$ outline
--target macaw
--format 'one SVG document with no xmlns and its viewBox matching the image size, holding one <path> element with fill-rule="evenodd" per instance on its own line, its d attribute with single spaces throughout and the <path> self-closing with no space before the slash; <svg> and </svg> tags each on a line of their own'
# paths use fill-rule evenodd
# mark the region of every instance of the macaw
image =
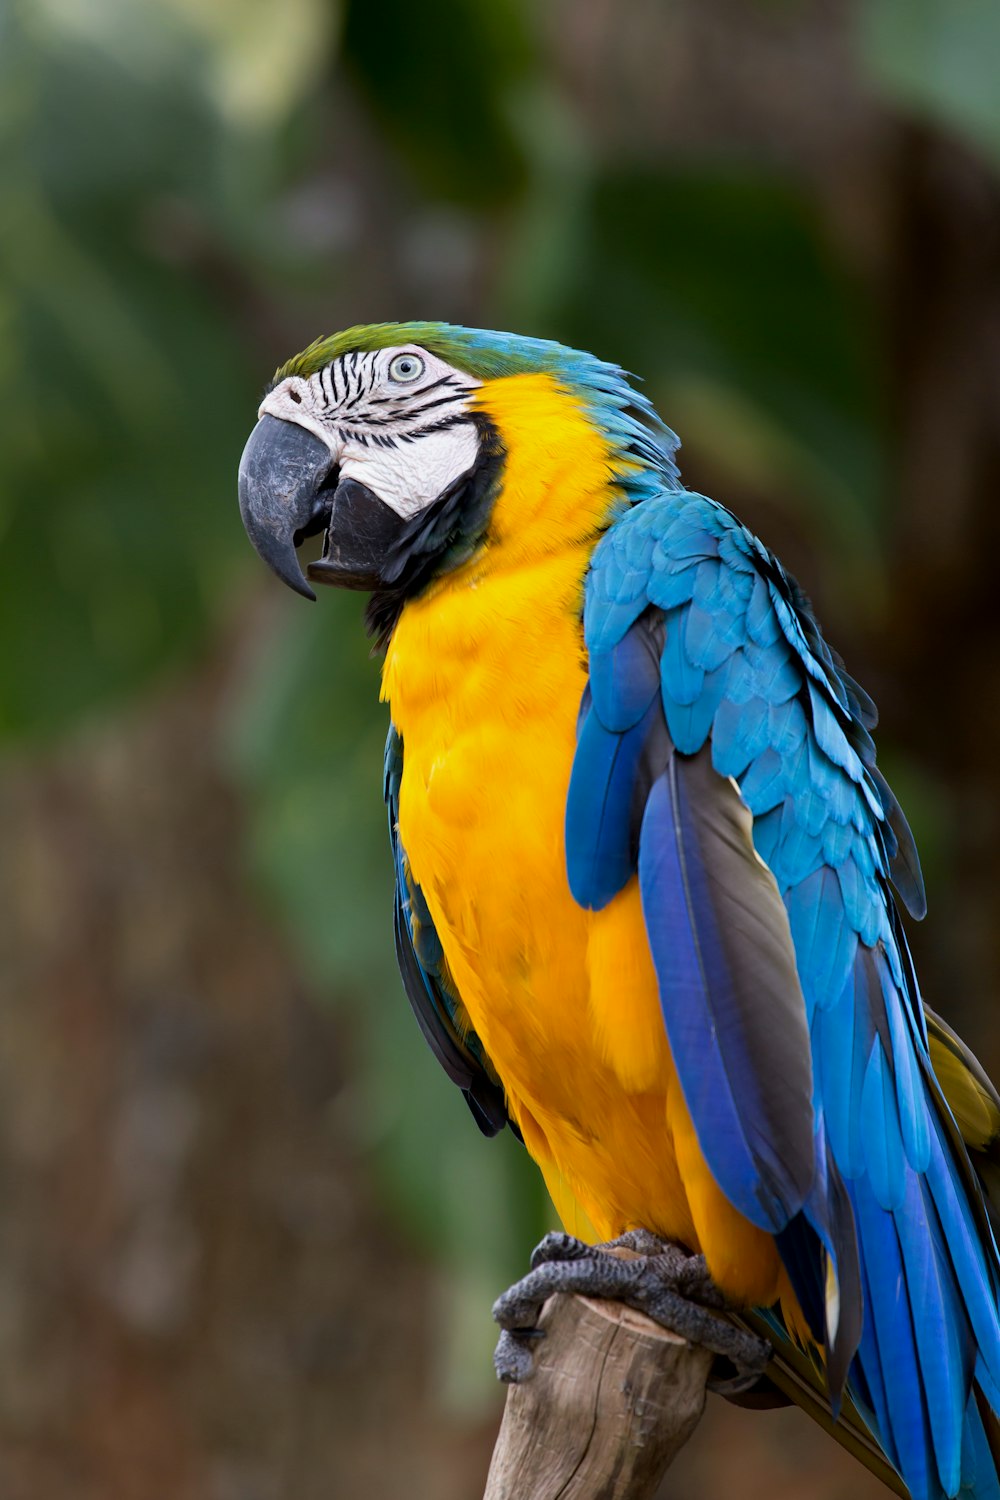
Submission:
<svg viewBox="0 0 1000 1500">
<path fill-rule="evenodd" d="M 919 861 L 904 814 L 875 763 L 875 706 L 825 641 L 806 596 L 774 555 L 722 505 L 681 485 L 675 436 L 617 366 L 552 342 L 433 323 L 364 325 L 316 342 L 276 371 L 241 460 L 241 515 L 256 550 L 290 587 L 313 599 L 295 548 L 322 532 L 322 556 L 307 568 L 310 580 L 368 592 L 367 626 L 384 653 L 381 691 L 391 710 L 384 778 L 396 879 L 394 938 L 405 989 L 424 1035 L 487 1135 L 510 1123 L 539 1167 L 568 1234 L 542 1253 L 533 1289 L 570 1285 L 574 1260 L 608 1286 L 606 1243 L 626 1238 L 652 1258 L 676 1245 L 701 1260 L 734 1325 L 766 1337 L 774 1354 L 757 1386 L 796 1399 L 901 1494 L 1000 1500 L 1000 1268 L 989 1193 L 1000 1141 L 1000 1098 L 968 1049 L 922 1001 L 893 891 L 915 918 L 925 910 Z"/>
</svg>

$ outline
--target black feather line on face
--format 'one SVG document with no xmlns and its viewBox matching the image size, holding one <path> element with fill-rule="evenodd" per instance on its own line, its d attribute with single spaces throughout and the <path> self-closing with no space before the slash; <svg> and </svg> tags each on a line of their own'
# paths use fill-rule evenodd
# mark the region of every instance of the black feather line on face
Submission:
<svg viewBox="0 0 1000 1500">
<path fill-rule="evenodd" d="M 380 568 L 380 586 L 370 597 L 365 614 L 366 629 L 378 648 L 386 645 L 406 603 L 424 590 L 434 578 L 468 560 L 484 540 L 503 469 L 504 453 L 496 430 L 486 418 L 478 414 L 472 418 L 479 433 L 479 451 L 473 466 L 453 482 L 433 503 L 406 522 L 393 543 Z"/>
</svg>

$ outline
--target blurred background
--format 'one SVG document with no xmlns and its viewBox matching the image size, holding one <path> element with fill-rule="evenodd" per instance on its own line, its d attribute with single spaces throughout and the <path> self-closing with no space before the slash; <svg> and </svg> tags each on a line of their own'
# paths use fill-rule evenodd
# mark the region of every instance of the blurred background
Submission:
<svg viewBox="0 0 1000 1500">
<path fill-rule="evenodd" d="M 558 337 L 632 368 L 683 439 L 684 477 L 738 511 L 797 572 L 849 666 L 882 705 L 881 758 L 912 820 L 925 862 L 931 917 L 911 934 L 927 996 L 1000 1072 L 1000 611 L 996 608 L 1000 523 L 1000 14 L 993 0 L 380 0 L 0 0 L 0 1219 L 0 1492 L 9 1500 L 312 1500 L 330 1496 L 462 1500 L 480 1495 L 501 1401 L 491 1371 L 491 1298 L 519 1272 L 548 1215 L 533 1173 L 511 1137 L 487 1143 L 421 1042 L 393 968 L 381 769 L 385 718 L 356 600 L 329 594 L 309 608 L 265 574 L 245 541 L 235 503 L 236 463 L 270 371 L 315 336 L 361 320 L 434 317 Z M 882 1493 L 798 1413 L 742 1413 L 714 1401 L 663 1495 L 860 1496 Z"/>
</svg>

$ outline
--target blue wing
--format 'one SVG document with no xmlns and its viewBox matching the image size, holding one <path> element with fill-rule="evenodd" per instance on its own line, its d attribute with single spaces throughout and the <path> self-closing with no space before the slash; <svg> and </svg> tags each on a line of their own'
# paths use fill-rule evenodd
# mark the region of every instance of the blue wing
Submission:
<svg viewBox="0 0 1000 1500">
<path fill-rule="evenodd" d="M 442 948 L 419 885 L 413 880 L 398 833 L 398 802 L 403 760 L 403 743 L 394 726 L 390 725 L 385 751 L 384 790 L 395 871 L 394 934 L 396 957 L 407 996 L 424 1038 L 451 1080 L 461 1088 L 472 1113 L 483 1134 L 494 1136 L 509 1122 L 502 1086 L 467 1018 L 447 974 Z"/>
<path fill-rule="evenodd" d="M 637 872 L 668 1036 L 705 1159 L 728 1197 L 753 1221 L 773 1233 L 816 1340 L 824 1345 L 834 1406 L 844 1385 L 915 1497 L 952 1496 L 975 1482 L 977 1496 L 1000 1495 L 980 1413 L 1000 1409 L 1000 1263 L 977 1179 L 930 1063 L 922 1004 L 889 883 L 916 917 L 925 910 L 919 864 L 906 821 L 874 762 L 875 707 L 826 645 L 804 597 L 771 554 L 723 508 L 696 494 L 666 490 L 621 516 L 596 548 L 586 590 L 585 635 L 591 665 L 567 807 L 567 850 L 571 887 L 582 904 L 600 908 Z"/>
</svg>

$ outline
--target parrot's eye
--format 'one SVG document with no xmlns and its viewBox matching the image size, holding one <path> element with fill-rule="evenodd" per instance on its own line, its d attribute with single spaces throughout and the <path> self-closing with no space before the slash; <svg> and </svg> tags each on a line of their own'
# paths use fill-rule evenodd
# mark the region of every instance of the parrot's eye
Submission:
<svg viewBox="0 0 1000 1500">
<path fill-rule="evenodd" d="M 389 364 L 388 369 L 389 378 L 400 383 L 411 383 L 419 378 L 424 372 L 425 367 L 424 362 L 418 355 L 411 353 L 403 353 L 394 357 Z"/>
</svg>

